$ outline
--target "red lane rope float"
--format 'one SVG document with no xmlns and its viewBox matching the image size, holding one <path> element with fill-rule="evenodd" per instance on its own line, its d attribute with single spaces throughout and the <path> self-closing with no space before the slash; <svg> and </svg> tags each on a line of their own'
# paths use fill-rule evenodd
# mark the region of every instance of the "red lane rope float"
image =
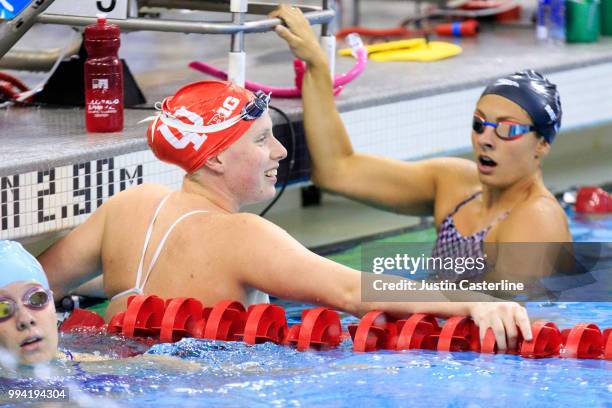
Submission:
<svg viewBox="0 0 612 408">
<path fill-rule="evenodd" d="M 601 188 L 597 187 L 583 187 L 579 189 L 576 198 L 576 203 L 575 208 L 577 213 L 593 213 L 598 214 L 612 212 L 612 196 Z"/>
<path fill-rule="evenodd" d="M 103 329 L 105 324 L 104 318 L 96 313 L 86 310 L 78 308 L 75 308 L 68 319 L 62 323 L 59 332 L 69 332 L 76 329 Z"/>
<path fill-rule="evenodd" d="M 499 353 L 496 339 L 493 331 L 490 327 L 485 334 L 484 340 L 482 342 L 480 352 L 482 353 L 495 354 Z M 523 341 L 523 337 L 520 331 L 517 326 L 517 344 L 516 348 L 512 349 L 506 349 L 505 354 L 518 354 L 521 347 Z"/>
<path fill-rule="evenodd" d="M 155 295 L 145 296 L 146 297 L 132 296 L 128 297 L 128 308 L 125 315 L 123 323 L 123 334 L 130 337 L 147 335 L 151 336 L 157 334 L 162 320 L 165 309 L 165 301 Z"/>
<path fill-rule="evenodd" d="M 203 338 L 228 341 L 239 341 L 243 332 L 246 321 L 246 312 L 243 305 L 240 302 L 228 300 L 224 300 L 217 303 L 211 310 L 205 328 Z"/>
<path fill-rule="evenodd" d="M 111 318 L 110 322 L 108 324 L 107 328 L 107 332 L 110 334 L 118 334 L 122 332 L 123 320 L 125 316 L 125 312 L 120 312 Z M 62 325 L 62 326 L 71 319 L 69 317 Z"/>
<path fill-rule="evenodd" d="M 192 298 L 176 298 L 167 301 L 165 311 L 159 328 L 153 328 L 160 330 L 160 340 L 163 342 L 175 342 L 184 337 L 195 337 L 194 333 L 194 329 L 197 323 L 203 320 L 203 307 L 201 302 Z"/>
<path fill-rule="evenodd" d="M 154 295 L 143 295 L 141 296 L 132 296 L 128 297 L 128 306 L 127 310 L 114 316 L 109 323 L 107 331 L 110 333 L 120 333 L 128 337 L 135 337 L 156 336 L 159 332 L 166 305 L 164 300 Z"/>
<path fill-rule="evenodd" d="M 338 312 L 322 307 L 303 310 L 301 323 L 288 328 L 284 308 L 271 304 L 251 305 L 247 311 L 240 302 L 228 300 L 219 301 L 213 308 L 205 307 L 198 300 L 191 298 L 178 298 L 165 301 L 154 295 L 129 296 L 127 310 L 114 316 L 106 328 L 107 334 L 119 333 L 129 337 L 158 337 L 161 342 L 175 342 L 186 336 L 229 341 L 242 340 L 249 344 L 257 344 L 268 341 L 295 346 L 298 351 L 327 349 L 336 346 L 348 337 L 342 330 Z M 479 329 L 470 318 L 463 316 L 450 317 L 441 327 L 434 316 L 419 313 L 398 321 L 379 311 L 370 311 L 359 322 L 348 326 L 354 351 L 363 352 L 385 349 L 392 350 L 423 349 L 443 351 L 474 351 L 484 353 L 498 353 L 494 332 L 488 328 L 481 345 L 479 338 Z M 557 356 L 565 358 L 612 360 L 612 327 L 602 331 L 593 323 L 581 323 L 561 332 L 553 322 L 539 321 L 532 324 L 533 341 L 524 341 L 519 331 L 516 349 L 505 352 L 529 358 L 541 358 Z M 60 331 L 65 332 L 80 328 L 105 330 L 104 321 L 97 313 L 76 308 L 69 318 L 63 322 Z"/>
<path fill-rule="evenodd" d="M 194 322 L 190 329 L 190 332 L 193 338 L 204 338 L 204 333 L 209 316 L 212 309 L 211 307 L 204 307 L 202 310 L 202 315 L 201 319 Z"/>
<path fill-rule="evenodd" d="M 587 323 L 576 324 L 568 333 L 566 329 L 562 332 L 567 332 L 567 336 L 563 342 L 564 346 L 560 352 L 560 357 L 565 358 L 592 359 L 596 359 L 600 357 L 603 351 L 603 336 L 600 330 L 596 325 Z"/>
<path fill-rule="evenodd" d="M 604 330 L 603 334 L 604 344 L 604 348 L 603 359 L 608 360 L 612 360 L 612 328 L 609 328 Z"/>
<path fill-rule="evenodd" d="M 479 329 L 471 318 L 463 316 L 454 316 L 447 320 L 438 336 L 437 347 L 437 351 L 480 351 L 480 346 Z"/>
<path fill-rule="evenodd" d="M 342 341 L 342 329 L 339 314 L 335 311 L 322 307 L 317 308 L 302 310 L 301 319 L 302 323 L 293 325 L 289 331 L 284 344 L 290 344 L 296 346 L 298 351 L 305 351 L 312 348 L 318 350 L 336 347 Z"/>
<path fill-rule="evenodd" d="M 396 347 L 397 350 L 421 349 L 435 350 L 437 345 L 437 340 L 441 330 L 436 319 L 430 315 L 418 313 L 405 320 L 401 320 L 397 322 L 399 332 Z"/>
<path fill-rule="evenodd" d="M 561 348 L 561 343 L 563 339 L 561 333 L 555 324 L 551 322 L 540 321 L 536 321 L 532 326 L 533 339 L 530 341 L 523 341 L 520 350 L 520 355 L 527 358 L 541 358 L 558 356 Z"/>
<path fill-rule="evenodd" d="M 397 326 L 395 320 L 388 316 L 384 312 L 378 311 L 370 311 L 360 321 L 359 325 L 348 325 L 349 332 L 353 341 L 353 350 L 359 352 L 367 352 L 382 349 L 395 350 L 397 342 Z"/>
<path fill-rule="evenodd" d="M 247 312 L 248 316 L 244 327 L 244 331 L 241 337 L 244 342 L 251 345 L 258 344 L 270 341 L 278 344 L 282 344 L 288 331 L 288 326 L 284 309 L 278 305 L 268 304 L 259 304 L 250 306 Z"/>
</svg>

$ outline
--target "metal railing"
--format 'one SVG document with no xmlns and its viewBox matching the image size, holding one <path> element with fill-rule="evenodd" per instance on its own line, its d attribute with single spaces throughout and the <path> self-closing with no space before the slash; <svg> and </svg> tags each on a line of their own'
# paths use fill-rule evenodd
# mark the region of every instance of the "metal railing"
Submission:
<svg viewBox="0 0 612 408">
<path fill-rule="evenodd" d="M 242 85 L 245 79 L 245 62 L 244 37 L 245 33 L 258 33 L 272 31 L 275 26 L 283 23 L 277 18 L 265 18 L 254 21 L 245 21 L 246 14 L 268 15 L 278 4 L 255 2 L 250 3 L 246 0 L 220 1 L 216 0 L 128 0 L 128 17 L 124 19 L 108 19 L 108 22 L 118 25 L 123 32 L 136 31 L 149 31 L 202 34 L 222 34 L 231 35 L 228 76 L 230 80 Z M 95 17 L 83 17 L 49 14 L 40 14 L 55 0 L 34 0 L 14 19 L 0 23 L 0 58 L 6 54 L 34 23 L 54 24 L 81 27 L 97 22 Z M 335 51 L 335 40 L 331 23 L 335 16 L 333 0 L 322 0 L 322 7 L 299 5 L 294 6 L 301 9 L 311 24 L 322 25 L 322 43 L 327 52 L 332 68 Z M 158 8 L 226 12 L 231 13 L 231 22 L 207 22 L 142 18 L 138 17 L 139 12 L 151 12 Z M 35 51 L 21 51 L 9 54 L 12 68 L 22 59 L 27 67 L 28 56 L 37 60 L 37 67 L 41 65 L 40 57 L 34 55 Z"/>
</svg>

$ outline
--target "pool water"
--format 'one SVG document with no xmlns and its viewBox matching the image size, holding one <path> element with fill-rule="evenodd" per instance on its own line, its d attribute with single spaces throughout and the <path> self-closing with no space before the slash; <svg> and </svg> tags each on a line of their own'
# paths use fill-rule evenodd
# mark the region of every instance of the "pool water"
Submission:
<svg viewBox="0 0 612 408">
<path fill-rule="evenodd" d="M 221 407 L 230 406 L 266 407 L 270 406 L 377 407 L 411 406 L 442 407 L 504 407 L 510 404 L 519 407 L 612 407 L 612 362 L 599 360 L 548 359 L 532 360 L 510 355 L 486 355 L 475 353 L 444 353 L 420 350 L 353 353 L 350 341 L 345 341 L 336 350 L 300 353 L 291 348 L 269 343 L 251 346 L 236 342 L 220 342 L 187 338 L 175 344 L 158 344 L 151 347 L 133 340 L 89 334 L 64 334 L 61 338 L 61 346 L 74 351 L 91 352 L 97 350 L 117 358 L 148 350 L 144 357 L 120 359 L 102 362 L 61 362 L 54 365 L 48 381 L 57 386 L 71 384 L 83 391 L 84 395 L 73 400 L 74 404 L 97 406 Z M 594 322 L 601 328 L 612 327 L 612 303 L 583 302 L 579 303 L 531 303 L 527 305 L 531 318 L 551 320 L 563 328 L 582 322 Z M 612 242 L 612 218 L 571 218 L 571 227 L 575 240 Z M 34 373 L 13 374 L 0 370 L 0 389 L 22 385 L 43 384 L 42 380 L 32 379 Z M 279 302 L 287 311 L 289 324 L 298 323 L 303 305 Z M 342 316 L 343 326 L 357 321 L 354 317 Z M 353 249 L 333 257 L 338 260 L 347 259 Z M 433 231 L 419 231 L 417 239 L 432 235 Z M 87 400 L 88 395 L 103 398 L 104 402 Z"/>
</svg>

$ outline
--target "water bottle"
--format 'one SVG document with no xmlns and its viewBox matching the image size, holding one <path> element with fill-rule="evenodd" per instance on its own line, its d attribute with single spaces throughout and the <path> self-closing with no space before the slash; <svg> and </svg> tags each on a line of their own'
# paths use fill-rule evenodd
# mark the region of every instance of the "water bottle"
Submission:
<svg viewBox="0 0 612 408">
<path fill-rule="evenodd" d="M 122 64 L 118 57 L 118 51 L 120 44 L 120 28 L 116 25 L 107 23 L 105 18 L 99 16 L 97 23 L 87 26 L 84 33 L 86 50 L 88 55 L 84 67 L 86 128 L 88 132 L 116 132 L 123 130 L 123 89 Z"/>
<path fill-rule="evenodd" d="M 565 0 L 550 0 L 550 22 L 549 37 L 552 41 L 552 42 L 557 44 L 564 43 L 566 39 L 566 17 Z"/>
<path fill-rule="evenodd" d="M 537 10 L 536 15 L 536 38 L 541 41 L 547 40 L 549 37 L 550 13 L 550 0 L 538 0 Z"/>
</svg>

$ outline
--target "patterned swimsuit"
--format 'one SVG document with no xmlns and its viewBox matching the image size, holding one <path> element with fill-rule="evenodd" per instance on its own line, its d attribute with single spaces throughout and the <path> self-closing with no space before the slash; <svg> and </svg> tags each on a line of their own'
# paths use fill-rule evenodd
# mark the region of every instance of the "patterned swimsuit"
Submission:
<svg viewBox="0 0 612 408">
<path fill-rule="evenodd" d="M 464 206 L 482 193 L 478 191 L 457 205 L 453 211 L 443 220 L 432 253 L 432 257 L 437 258 L 485 258 L 483 244 L 485 237 L 492 227 L 500 221 L 507 217 L 509 211 L 505 212 L 495 220 L 488 226 L 472 235 L 464 236 L 457 230 L 452 217 Z M 435 279 L 447 279 L 453 281 L 459 278 L 464 279 L 474 279 L 486 272 L 486 268 L 483 270 L 472 269 L 459 274 L 454 271 L 445 269 L 433 271 L 432 276 Z"/>
</svg>

